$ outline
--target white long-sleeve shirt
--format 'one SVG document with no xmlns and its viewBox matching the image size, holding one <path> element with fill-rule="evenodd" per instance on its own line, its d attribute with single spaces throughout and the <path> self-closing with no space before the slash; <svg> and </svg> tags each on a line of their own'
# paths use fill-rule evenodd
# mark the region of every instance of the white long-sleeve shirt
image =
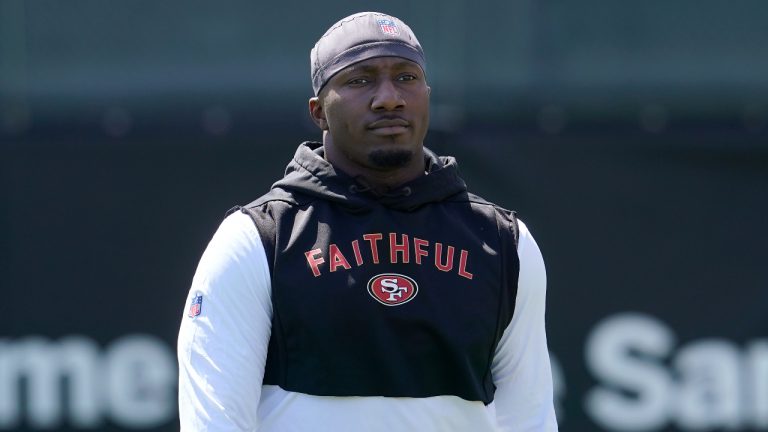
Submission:
<svg viewBox="0 0 768 432">
<path fill-rule="evenodd" d="M 497 388 L 494 401 L 489 405 L 452 396 L 439 396 L 423 398 L 318 396 L 286 391 L 277 386 L 262 384 L 271 329 L 272 308 L 269 266 L 256 226 L 247 214 L 235 212 L 225 219 L 204 252 L 194 277 L 183 315 L 178 342 L 179 376 L 179 411 L 182 431 L 317 432 L 386 432 L 399 431 L 438 432 L 464 431 L 481 432 L 546 432 L 557 431 L 553 401 L 551 372 L 544 325 L 546 284 L 545 267 L 539 248 L 524 223 L 520 222 L 518 250 L 520 269 L 514 314 L 499 343 L 492 364 L 493 381 Z M 189 317 L 189 304 L 200 295 L 202 300 L 199 315 Z"/>
</svg>

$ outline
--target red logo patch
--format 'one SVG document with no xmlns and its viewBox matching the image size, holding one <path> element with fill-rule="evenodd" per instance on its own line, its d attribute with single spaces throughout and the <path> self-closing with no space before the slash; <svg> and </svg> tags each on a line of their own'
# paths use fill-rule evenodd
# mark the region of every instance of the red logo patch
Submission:
<svg viewBox="0 0 768 432">
<path fill-rule="evenodd" d="M 416 295 L 418 291 L 418 287 L 415 281 L 411 278 L 400 274 L 388 274 L 375 275 L 368 283 L 368 291 L 371 296 L 379 302 L 387 306 L 395 306 L 404 304 L 413 299 Z"/>
</svg>

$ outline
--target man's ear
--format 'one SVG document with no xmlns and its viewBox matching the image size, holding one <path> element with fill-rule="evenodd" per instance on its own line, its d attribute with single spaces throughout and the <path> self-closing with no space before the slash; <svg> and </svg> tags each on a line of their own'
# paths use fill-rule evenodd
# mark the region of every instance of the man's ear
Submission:
<svg viewBox="0 0 768 432">
<path fill-rule="evenodd" d="M 315 124 L 322 130 L 328 130 L 328 125 L 324 110 L 321 104 L 319 97 L 313 97 L 309 99 L 309 112 L 312 119 Z"/>
</svg>

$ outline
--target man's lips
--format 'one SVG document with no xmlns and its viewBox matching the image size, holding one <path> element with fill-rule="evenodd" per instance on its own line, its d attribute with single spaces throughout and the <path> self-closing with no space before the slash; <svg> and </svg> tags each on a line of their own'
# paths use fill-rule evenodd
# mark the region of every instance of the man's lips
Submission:
<svg viewBox="0 0 768 432">
<path fill-rule="evenodd" d="M 406 131 L 410 124 L 407 120 L 400 118 L 386 118 L 377 120 L 367 125 L 367 129 L 371 130 L 374 134 L 381 135 L 390 135 L 402 133 Z"/>
</svg>

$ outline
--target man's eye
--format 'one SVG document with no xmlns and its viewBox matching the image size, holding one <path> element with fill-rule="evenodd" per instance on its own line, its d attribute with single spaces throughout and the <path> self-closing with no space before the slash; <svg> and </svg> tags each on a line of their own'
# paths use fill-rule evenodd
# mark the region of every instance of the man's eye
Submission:
<svg viewBox="0 0 768 432">
<path fill-rule="evenodd" d="M 398 80 L 403 81 L 412 81 L 417 79 L 417 77 L 415 75 L 411 74 L 403 74 L 398 77 Z"/>
<path fill-rule="evenodd" d="M 350 81 L 349 79 L 348 84 L 353 85 L 360 85 L 369 83 L 369 80 L 366 78 L 356 78 L 351 80 Z"/>
</svg>

